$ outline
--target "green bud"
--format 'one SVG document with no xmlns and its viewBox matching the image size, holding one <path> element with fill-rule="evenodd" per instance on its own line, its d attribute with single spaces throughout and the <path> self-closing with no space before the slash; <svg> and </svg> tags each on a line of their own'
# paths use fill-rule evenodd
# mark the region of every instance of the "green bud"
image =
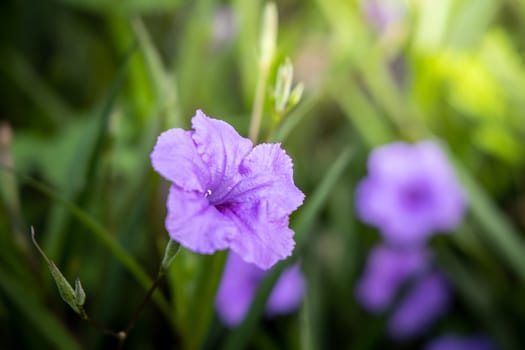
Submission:
<svg viewBox="0 0 525 350">
<path fill-rule="evenodd" d="M 274 2 L 270 2 L 265 5 L 262 21 L 262 24 L 260 42 L 260 62 L 261 66 L 268 68 L 270 65 L 275 53 L 276 47 L 277 36 L 278 26 L 278 21 L 277 8 Z"/>
<path fill-rule="evenodd" d="M 163 271 L 167 270 L 178 253 L 180 249 L 180 243 L 177 242 L 171 239 L 170 239 L 167 244 L 165 250 L 163 259 L 161 265 L 161 271 Z"/>
<path fill-rule="evenodd" d="M 78 306 L 83 306 L 85 302 L 86 298 L 86 295 L 84 290 L 81 284 L 81 281 L 77 278 L 75 282 L 75 287 L 74 291 L 75 297 L 75 304 Z"/>
<path fill-rule="evenodd" d="M 86 295 L 78 278 L 75 283 L 75 290 L 73 288 L 52 260 L 49 259 L 36 241 L 33 227 L 31 227 L 32 241 L 37 249 L 46 261 L 49 269 L 54 280 L 62 300 L 68 304 L 74 311 L 85 319 L 86 315 L 82 306 L 85 303 Z"/>
<path fill-rule="evenodd" d="M 286 58 L 285 62 L 280 65 L 278 69 L 277 74 L 276 83 L 274 91 L 275 105 L 275 110 L 278 114 L 282 114 L 286 109 L 290 97 L 290 93 L 293 79 L 293 67 L 290 59 Z"/>
<path fill-rule="evenodd" d="M 300 83 L 295 86 L 290 95 L 289 103 L 288 108 L 292 108 L 296 105 L 298 104 L 302 97 L 304 91 L 304 87 L 303 83 Z"/>
<path fill-rule="evenodd" d="M 52 261 L 48 266 L 50 271 L 57 286 L 60 295 L 63 301 L 67 303 L 76 313 L 80 314 L 80 310 L 77 304 L 75 291 L 54 263 Z"/>
</svg>

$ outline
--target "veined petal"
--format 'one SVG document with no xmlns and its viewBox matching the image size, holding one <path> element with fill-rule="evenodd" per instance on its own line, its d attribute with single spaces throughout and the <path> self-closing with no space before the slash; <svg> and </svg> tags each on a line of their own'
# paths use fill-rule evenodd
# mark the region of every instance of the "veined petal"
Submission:
<svg viewBox="0 0 525 350">
<path fill-rule="evenodd" d="M 279 144 L 262 144 L 255 147 L 246 157 L 242 162 L 239 170 L 243 177 L 232 189 L 222 201 L 232 203 L 243 203 L 263 200 L 268 202 L 268 213 L 270 218 L 277 219 L 290 214 L 302 204 L 305 195 L 294 185 L 293 178 L 293 168 L 292 161 Z"/>
<path fill-rule="evenodd" d="M 236 204 L 230 205 L 224 209 L 223 214 L 229 218 L 237 228 L 239 233 L 230 243 L 230 248 L 240 256 L 248 263 L 253 263 L 262 269 L 266 270 L 272 266 L 278 261 L 290 256 L 295 244 L 293 237 L 294 232 L 288 228 L 288 216 L 277 220 L 270 219 L 268 214 L 269 210 L 267 202 L 254 202 L 256 203 Z"/>
<path fill-rule="evenodd" d="M 239 166 L 243 158 L 249 153 L 252 148 L 252 142 L 248 139 L 241 137 L 232 126 L 220 120 L 209 118 L 202 111 L 198 110 L 192 120 L 192 125 L 195 131 L 192 136 L 197 148 L 197 152 L 209 170 L 210 177 L 209 188 L 212 192 L 209 197 L 210 202 L 215 203 L 217 198 L 222 198 L 232 187 L 239 180 Z"/>
<path fill-rule="evenodd" d="M 185 131 L 181 129 L 170 129 L 159 136 L 156 144 L 150 156 L 152 162 L 153 168 L 165 178 L 173 182 L 180 187 L 189 191 L 199 191 L 203 193 L 207 190 L 206 186 L 209 181 L 209 170 L 198 155 L 196 147 L 191 136 L 192 132 Z"/>
<path fill-rule="evenodd" d="M 171 238 L 190 250 L 200 253 L 210 254 L 218 250 L 226 249 L 233 236 L 237 236 L 237 229 L 228 218 L 221 214 L 214 206 L 210 205 L 207 199 L 203 194 L 195 191 L 185 191 L 174 185 L 170 189 L 167 202 L 168 213 L 166 220 L 166 228 Z"/>
</svg>

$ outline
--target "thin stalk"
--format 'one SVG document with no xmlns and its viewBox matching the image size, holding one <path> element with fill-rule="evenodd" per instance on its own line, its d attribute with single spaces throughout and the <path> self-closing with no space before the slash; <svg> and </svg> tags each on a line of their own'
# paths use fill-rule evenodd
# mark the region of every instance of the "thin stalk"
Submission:
<svg viewBox="0 0 525 350">
<path fill-rule="evenodd" d="M 258 77 L 253 105 L 249 131 L 249 137 L 255 145 L 257 142 L 258 136 L 262 119 L 262 114 L 263 110 L 268 77 L 269 73 L 269 66 L 261 63 Z"/>
</svg>

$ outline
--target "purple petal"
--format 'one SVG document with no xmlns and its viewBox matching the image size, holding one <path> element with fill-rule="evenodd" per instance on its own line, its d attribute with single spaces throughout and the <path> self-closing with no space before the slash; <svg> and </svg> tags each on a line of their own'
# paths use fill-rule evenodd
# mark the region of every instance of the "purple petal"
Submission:
<svg viewBox="0 0 525 350">
<path fill-rule="evenodd" d="M 237 229 L 228 218 L 221 214 L 215 207 L 210 205 L 208 201 L 202 193 L 185 191 L 173 185 L 170 189 L 167 201 L 168 213 L 166 219 L 166 228 L 169 234 L 172 239 L 179 242 L 185 247 L 196 252 L 210 254 L 217 250 L 226 249 L 231 239 L 238 234 Z"/>
<path fill-rule="evenodd" d="M 389 331 L 392 337 L 399 339 L 405 339 L 416 336 L 427 330 L 434 321 L 446 313 L 450 300 L 450 291 L 447 282 L 439 272 L 425 277 L 418 281 L 402 300 L 394 313 L 389 320 Z"/>
<path fill-rule="evenodd" d="M 202 111 L 198 110 L 192 120 L 192 125 L 195 131 L 192 136 L 197 148 L 197 152 L 204 163 L 209 170 L 210 175 L 208 189 L 212 191 L 208 199 L 213 203 L 217 202 L 240 180 L 239 167 L 243 159 L 252 150 L 252 142 L 248 139 L 241 137 L 232 126 L 220 120 L 209 118 Z"/>
<path fill-rule="evenodd" d="M 299 266 L 298 264 L 284 270 L 274 288 L 268 300 L 267 309 L 267 313 L 270 315 L 284 314 L 292 312 L 298 308 L 303 298 L 305 290 L 305 282 Z"/>
<path fill-rule="evenodd" d="M 271 267 L 278 261 L 290 256 L 295 244 L 293 237 L 294 232 L 288 228 L 288 217 L 275 220 L 269 216 L 270 208 L 270 204 L 263 202 L 229 205 L 223 212 L 225 216 L 229 217 L 236 226 L 239 233 L 231 242 L 230 247 L 248 263 L 252 263 L 265 270 Z"/>
<path fill-rule="evenodd" d="M 421 247 L 406 249 L 402 249 L 386 245 L 380 245 L 375 247 L 369 255 L 364 274 L 358 283 L 356 291 L 356 296 L 362 306 L 372 312 L 380 312 L 384 311 L 389 307 L 400 288 L 408 280 L 421 273 L 429 267 L 430 261 L 430 254 L 426 249 Z"/>
<path fill-rule="evenodd" d="M 261 283 L 268 273 L 253 264 L 247 263 L 234 252 L 230 252 L 225 267 L 216 298 L 216 307 L 218 314 L 224 323 L 229 327 L 235 327 L 243 320 L 250 307 L 252 301 Z M 303 297 L 304 291 L 304 280 L 302 276 L 298 265 L 294 265 L 284 270 L 271 293 L 266 306 L 266 311 L 269 316 L 290 313 L 297 309 Z"/>
<path fill-rule="evenodd" d="M 485 336 L 466 336 L 450 335 L 446 335 L 435 339 L 426 346 L 424 350 L 495 350 L 497 349 L 496 345 Z"/>
<path fill-rule="evenodd" d="M 292 161 L 279 144 L 262 144 L 255 147 L 252 151 L 242 162 L 239 170 L 243 177 L 233 188 L 223 201 L 238 203 L 244 203 L 262 200 L 268 201 L 269 214 L 271 218 L 279 219 L 290 214 L 302 204 L 304 197 L 303 193 L 293 184 L 293 168 Z"/>
<path fill-rule="evenodd" d="M 205 186 L 209 181 L 209 171 L 198 155 L 196 147 L 191 136 L 192 132 L 185 131 L 181 129 L 170 129 L 159 136 L 156 144 L 150 156 L 152 162 L 153 168 L 165 178 L 171 181 L 180 187 L 190 191 L 195 190 L 204 193 L 206 190 Z"/>
<path fill-rule="evenodd" d="M 230 327 L 234 327 L 240 323 L 244 318 L 250 306 L 259 284 L 264 277 L 265 272 L 254 265 L 244 262 L 237 254 L 230 252 L 226 263 L 221 281 L 216 298 L 216 306 L 218 314 L 225 324 Z"/>
</svg>

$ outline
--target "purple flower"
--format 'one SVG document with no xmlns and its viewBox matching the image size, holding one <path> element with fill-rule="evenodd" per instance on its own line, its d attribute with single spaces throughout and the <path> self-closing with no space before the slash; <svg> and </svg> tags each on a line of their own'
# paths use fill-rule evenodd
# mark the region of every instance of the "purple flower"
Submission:
<svg viewBox="0 0 525 350">
<path fill-rule="evenodd" d="M 302 204 L 305 195 L 294 185 L 292 160 L 278 144 L 263 144 L 253 147 L 252 142 L 242 137 L 228 123 L 208 117 L 199 109 L 191 121 L 194 130 L 172 129 L 160 134 L 151 156 L 154 169 L 173 183 L 168 194 L 166 227 L 170 237 L 189 249 L 199 253 L 210 254 L 218 250 L 230 248 L 238 254 L 247 262 L 251 262 L 267 270 L 278 261 L 290 255 L 294 247 L 293 232 L 288 226 L 289 215 Z"/>
<path fill-rule="evenodd" d="M 230 253 L 225 268 L 216 298 L 216 308 L 220 317 L 225 324 L 230 327 L 235 327 L 243 320 L 247 312 L 256 293 L 258 287 L 266 275 L 266 271 L 260 269 L 256 266 L 245 262 L 236 253 Z M 289 313 L 297 309 L 303 297 L 305 287 L 305 283 L 298 265 L 294 265 L 284 270 L 271 293 L 266 306 L 266 311 L 269 316 Z"/>
<path fill-rule="evenodd" d="M 436 320 L 445 314 L 448 309 L 450 300 L 450 292 L 447 280 L 438 271 L 420 278 L 402 299 L 394 312 L 391 316 L 388 322 L 389 334 L 396 339 L 407 339 L 418 335 L 424 332 Z"/>
<path fill-rule="evenodd" d="M 369 311 L 375 313 L 384 311 L 389 307 L 403 283 L 404 284 L 410 279 L 428 269 L 430 262 L 430 255 L 428 251 L 424 249 L 402 249 L 385 245 L 379 245 L 373 249 L 369 255 L 364 274 L 357 286 L 356 292 L 356 296 L 361 305 Z"/>
<path fill-rule="evenodd" d="M 404 18 L 407 12 L 406 5 L 403 1 L 399 0 L 364 0 L 363 3 L 368 20 L 382 33 Z"/>
<path fill-rule="evenodd" d="M 465 198 L 461 187 L 447 159 L 437 144 L 427 140 L 414 145 L 398 142 L 380 147 L 373 151 L 368 161 L 368 176 L 359 184 L 356 195 L 358 213 L 363 221 L 379 228 L 384 237 L 392 243 L 399 244 L 422 243 L 431 235 L 437 231 L 451 230 L 459 224 L 465 209 Z"/>
<path fill-rule="evenodd" d="M 378 313 L 387 311 L 393 305 L 396 298 L 401 297 L 398 303 L 394 305 L 394 309 L 388 321 L 389 332 L 394 339 L 406 339 L 420 334 L 447 310 L 450 297 L 450 291 L 447 282 L 440 272 L 431 271 L 431 255 L 423 246 L 403 247 L 383 245 L 376 246 L 369 255 L 364 274 L 356 287 L 356 296 L 361 305 L 370 312 Z M 410 288 L 401 296 L 399 292 L 404 285 Z"/>
<path fill-rule="evenodd" d="M 483 336 L 473 336 L 469 337 L 454 335 L 445 335 L 430 342 L 425 348 L 425 350 L 496 350 L 497 348 L 495 344 L 487 338 Z"/>
</svg>

